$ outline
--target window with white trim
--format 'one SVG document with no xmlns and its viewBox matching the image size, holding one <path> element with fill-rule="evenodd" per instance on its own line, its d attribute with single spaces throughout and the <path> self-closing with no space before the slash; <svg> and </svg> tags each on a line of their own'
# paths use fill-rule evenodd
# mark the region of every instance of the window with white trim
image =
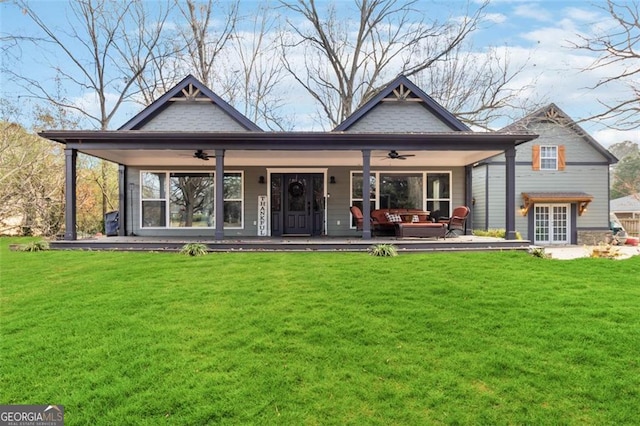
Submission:
<svg viewBox="0 0 640 426">
<path fill-rule="evenodd" d="M 392 209 L 417 209 L 430 211 L 432 217 L 444 217 L 449 216 L 451 209 L 451 172 L 446 171 L 438 172 L 395 172 L 377 171 L 371 173 L 371 209 L 387 208 Z M 351 195 L 350 204 L 362 208 L 363 199 L 362 188 L 363 177 L 361 172 L 352 171 L 351 176 Z M 355 228 L 355 221 L 352 221 L 352 228 Z"/>
<path fill-rule="evenodd" d="M 540 170 L 557 170 L 558 166 L 558 153 L 557 146 L 540 146 Z"/>
<path fill-rule="evenodd" d="M 362 173 L 353 172 L 351 175 L 351 198 L 350 205 L 355 205 L 363 212 L 363 177 Z M 370 174 L 370 208 L 371 210 L 375 209 L 376 203 L 376 195 L 377 179 L 375 174 Z M 352 217 L 351 225 L 352 229 L 356 227 L 355 219 Z"/>
<path fill-rule="evenodd" d="M 196 172 L 142 171 L 140 175 L 141 183 L 141 227 L 146 228 L 210 228 L 215 227 L 215 177 L 213 172 Z M 223 202 L 225 228 L 243 228 L 243 172 L 225 172 L 223 185 L 224 189 Z"/>
<path fill-rule="evenodd" d="M 438 218 L 449 217 L 451 213 L 451 173 L 447 172 L 436 172 L 432 173 L 427 173 L 426 184 L 426 202 L 427 206 L 426 210 L 430 211 L 431 217 L 438 219 Z"/>
</svg>

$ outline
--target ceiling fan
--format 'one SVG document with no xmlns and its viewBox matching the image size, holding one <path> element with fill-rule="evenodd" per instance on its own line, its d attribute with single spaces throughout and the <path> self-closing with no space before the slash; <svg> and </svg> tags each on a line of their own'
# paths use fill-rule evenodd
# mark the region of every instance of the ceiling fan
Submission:
<svg viewBox="0 0 640 426">
<path fill-rule="evenodd" d="M 203 150 L 201 149 L 199 149 L 194 152 L 193 157 L 199 159 L 207 161 L 212 157 Z"/>
<path fill-rule="evenodd" d="M 387 155 L 386 159 L 387 158 L 392 159 L 406 160 L 407 158 L 408 157 L 412 157 L 416 155 L 414 154 L 403 154 L 405 155 L 400 154 L 395 150 L 391 150 Z"/>
</svg>

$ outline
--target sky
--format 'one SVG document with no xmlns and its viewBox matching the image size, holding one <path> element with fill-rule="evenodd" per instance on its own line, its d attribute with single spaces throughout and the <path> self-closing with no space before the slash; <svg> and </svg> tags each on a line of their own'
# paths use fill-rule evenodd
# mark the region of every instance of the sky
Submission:
<svg viewBox="0 0 640 426">
<path fill-rule="evenodd" d="M 492 47 L 497 48 L 500 53 L 507 56 L 513 69 L 523 66 L 523 70 L 513 85 L 526 85 L 535 82 L 532 88 L 523 95 L 540 102 L 548 103 L 553 102 L 576 121 L 597 113 L 603 109 L 599 102 L 612 102 L 628 96 L 628 87 L 619 84 L 600 89 L 592 89 L 599 79 L 617 71 L 612 69 L 586 73 L 581 70 L 593 63 L 595 57 L 588 52 L 571 49 L 571 43 L 580 43 L 579 35 L 588 35 L 605 30 L 611 23 L 604 0 L 587 1 L 583 0 L 566 1 L 554 0 L 528 1 L 512 0 L 492 0 L 488 6 L 486 20 L 473 36 L 473 50 L 481 53 Z M 591 120 L 579 124 L 605 147 L 625 140 L 640 143 L 640 129 L 619 131 L 607 128 L 608 123 L 601 120 Z M 289 100 L 284 101 L 295 109 L 296 130 L 316 130 L 312 116 L 315 105 L 312 99 L 299 96 L 302 90 L 297 88 L 295 81 L 290 81 Z M 2 36 L 32 32 L 33 26 L 20 10 L 9 2 L 0 2 L 0 32 Z M 38 61 L 38 51 L 31 48 L 24 48 L 20 63 L 11 65 L 19 72 L 38 80 L 53 83 L 54 69 Z M 32 2 L 48 21 L 63 31 L 68 2 L 59 0 L 41 1 Z M 465 2 L 461 0 L 435 2 L 441 14 L 440 19 L 457 19 L 456 14 L 464 10 Z M 9 83 L 7 75 L 3 74 L 0 80 L 0 95 L 20 105 L 18 89 Z M 120 115 L 115 117 L 112 127 L 118 127 L 139 110 L 140 106 L 127 106 Z M 82 93 L 75 93 L 76 103 L 91 106 L 90 98 Z M 256 2 L 243 0 L 241 5 L 244 12 L 249 13 L 257 6 Z M 338 0 L 339 10 L 347 14 L 352 1 Z M 418 1 L 418 5 L 434 10 L 434 3 Z"/>
</svg>

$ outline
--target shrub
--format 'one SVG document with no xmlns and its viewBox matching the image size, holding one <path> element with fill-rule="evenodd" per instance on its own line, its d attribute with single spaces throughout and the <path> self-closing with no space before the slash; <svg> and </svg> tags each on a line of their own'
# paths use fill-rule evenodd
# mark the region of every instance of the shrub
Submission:
<svg viewBox="0 0 640 426">
<path fill-rule="evenodd" d="M 48 242 L 43 240 L 38 240 L 40 241 L 33 241 L 29 243 L 23 244 L 18 246 L 17 250 L 19 251 L 28 252 L 36 252 L 49 250 L 49 244 Z"/>
<path fill-rule="evenodd" d="M 532 247 L 527 251 L 534 257 L 536 257 L 546 259 L 550 259 L 551 255 L 550 254 L 545 252 L 545 248 L 541 247 Z"/>
<path fill-rule="evenodd" d="M 182 254 L 192 256 L 202 256 L 208 254 L 208 249 L 206 245 L 201 243 L 188 243 L 182 246 L 180 253 Z"/>
<path fill-rule="evenodd" d="M 397 248 L 392 244 L 375 244 L 370 247 L 368 251 L 370 255 L 374 256 L 383 257 L 393 257 L 398 255 Z"/>
</svg>

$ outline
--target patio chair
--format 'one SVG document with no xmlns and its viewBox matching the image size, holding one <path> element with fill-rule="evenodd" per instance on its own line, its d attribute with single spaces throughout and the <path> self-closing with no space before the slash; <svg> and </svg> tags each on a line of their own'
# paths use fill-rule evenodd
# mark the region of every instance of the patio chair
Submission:
<svg viewBox="0 0 640 426">
<path fill-rule="evenodd" d="M 363 224 L 364 218 L 362 212 L 359 207 L 355 206 L 351 206 L 350 209 L 352 215 L 356 222 L 356 229 L 361 231 L 362 229 L 363 231 Z"/>
<path fill-rule="evenodd" d="M 452 217 L 444 218 L 440 218 L 438 222 L 447 224 L 447 236 L 451 235 L 455 236 L 457 235 L 455 231 L 460 231 L 463 235 L 465 232 L 465 226 L 467 218 L 471 210 L 466 206 L 459 206 L 453 209 Z"/>
</svg>

